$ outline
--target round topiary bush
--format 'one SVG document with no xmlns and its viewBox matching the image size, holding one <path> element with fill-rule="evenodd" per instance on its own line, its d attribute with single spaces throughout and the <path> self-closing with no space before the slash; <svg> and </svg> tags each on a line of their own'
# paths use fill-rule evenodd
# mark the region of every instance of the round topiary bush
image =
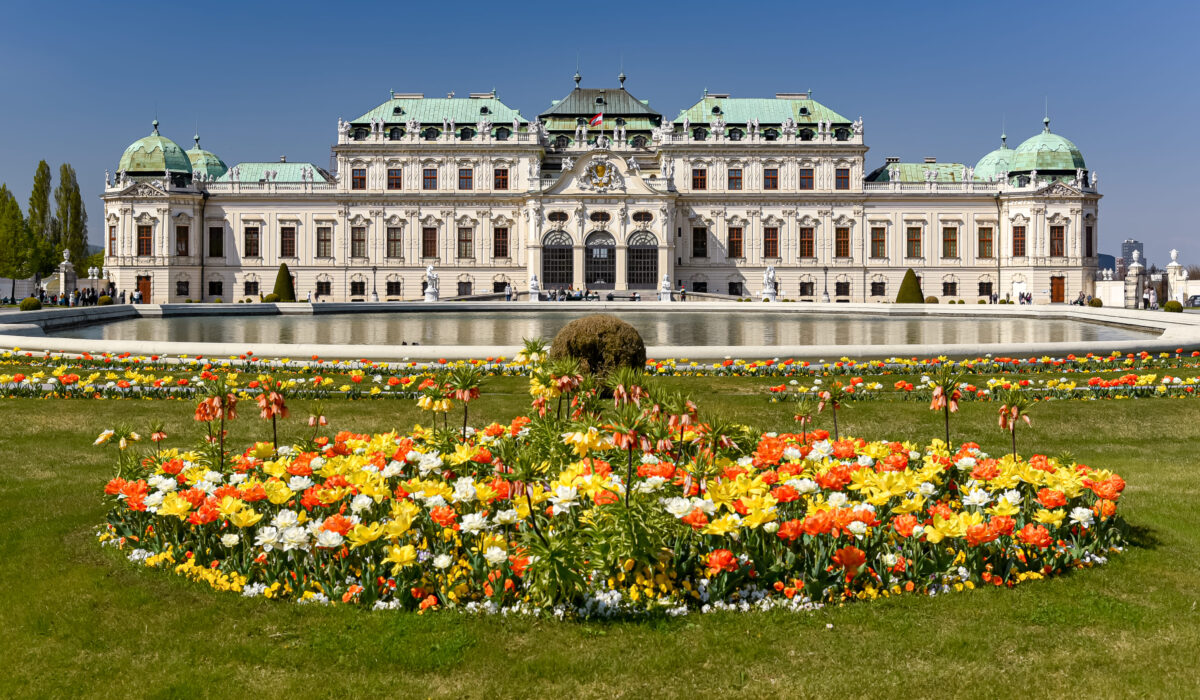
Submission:
<svg viewBox="0 0 1200 700">
<path fill-rule="evenodd" d="M 1103 303 L 1101 299 L 1094 297 L 1088 301 L 1088 307 L 1099 308 L 1103 307 Z"/>
<path fill-rule="evenodd" d="M 280 301 L 280 295 L 273 293 L 269 293 L 263 297 L 263 301 L 267 303 L 276 303 Z"/>
<path fill-rule="evenodd" d="M 1180 313 L 1184 310 L 1182 304 L 1176 300 L 1168 300 L 1162 307 L 1162 311 Z"/>
<path fill-rule="evenodd" d="M 111 296 L 107 295 L 101 295 L 97 300 L 97 306 L 106 306 L 114 304 Z"/>
<path fill-rule="evenodd" d="M 20 302 L 19 307 L 21 311 L 28 311 L 39 310 L 43 308 L 42 302 L 38 299 L 34 297 L 27 297 Z"/>
<path fill-rule="evenodd" d="M 906 272 L 898 291 L 896 299 L 896 303 L 923 303 L 923 299 L 919 282 L 914 271 L 910 267 Z"/>
<path fill-rule="evenodd" d="M 940 302 L 936 296 L 929 296 L 924 298 L 924 303 L 929 304 L 937 304 Z"/>
<path fill-rule="evenodd" d="M 571 357 L 579 360 L 583 370 L 594 374 L 605 375 L 619 367 L 643 368 L 646 360 L 646 352 L 643 340 L 634 327 L 612 315 L 598 314 L 577 319 L 566 325 L 555 337 L 549 352 L 550 359 Z"/>
</svg>

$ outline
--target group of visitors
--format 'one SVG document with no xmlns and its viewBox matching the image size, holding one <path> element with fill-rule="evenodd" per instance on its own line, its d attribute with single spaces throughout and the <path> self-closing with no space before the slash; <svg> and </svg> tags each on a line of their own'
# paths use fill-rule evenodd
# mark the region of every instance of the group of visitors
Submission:
<svg viewBox="0 0 1200 700">
<path fill-rule="evenodd" d="M 1020 292 L 1017 296 L 1017 303 L 1021 305 L 1033 305 L 1033 294 L 1030 292 Z"/>
<path fill-rule="evenodd" d="M 1092 300 L 1093 296 L 1089 294 L 1085 294 L 1085 292 L 1081 290 L 1079 294 L 1075 300 L 1071 303 L 1072 305 L 1085 306 L 1089 304 Z"/>
<path fill-rule="evenodd" d="M 93 306 L 97 305 L 101 296 L 111 294 L 111 290 L 98 290 L 90 288 L 78 289 L 66 294 L 48 293 L 46 289 L 38 289 L 35 296 L 43 305 L 67 307 Z M 11 305 L 19 303 L 22 299 L 16 298 L 10 298 L 6 296 L 0 300 L 4 305 Z"/>
<path fill-rule="evenodd" d="M 575 289 L 572 287 L 567 287 L 556 290 L 547 290 L 547 300 L 552 301 L 599 301 L 600 297 L 599 293 L 585 289 Z"/>
<path fill-rule="evenodd" d="M 1143 293 L 1143 303 L 1142 308 L 1155 310 L 1159 309 L 1157 290 L 1150 286 L 1145 286 Z"/>
</svg>

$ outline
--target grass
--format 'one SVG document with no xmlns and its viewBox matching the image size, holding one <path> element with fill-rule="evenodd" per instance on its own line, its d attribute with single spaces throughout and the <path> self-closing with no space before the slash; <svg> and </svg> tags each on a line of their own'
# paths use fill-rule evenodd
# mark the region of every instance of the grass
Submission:
<svg viewBox="0 0 1200 700">
<path fill-rule="evenodd" d="M 1009 590 L 983 590 L 934 598 L 905 597 L 805 614 L 721 614 L 642 622 L 579 623 L 313 608 L 219 593 L 168 574 L 135 567 L 93 539 L 105 510 L 99 491 L 113 470 L 114 450 L 90 447 L 97 432 L 122 421 L 143 430 L 152 419 L 165 421 L 172 445 L 188 444 L 199 433 L 188 401 L 56 401 L 12 399 L 0 401 L 0 421 L 8 428 L 0 439 L 0 592 L 0 696 L 27 696 L 409 697 L 668 696 L 729 695 L 763 697 L 832 696 L 1084 696 L 1200 694 L 1194 651 L 1200 647 L 1200 576 L 1200 489 L 1193 469 L 1200 402 L 1162 399 L 1037 404 L 1033 427 L 1019 432 L 1021 450 L 1055 454 L 1068 449 L 1080 461 L 1117 470 L 1129 482 L 1120 510 L 1133 528 L 1135 545 L 1103 567 Z M 792 429 L 789 405 L 767 403 L 761 392 L 747 393 L 744 379 L 664 379 L 695 397 L 700 408 L 769 429 Z M 870 438 L 932 439 L 942 433 L 941 417 L 915 402 L 857 404 L 838 415 L 845 432 Z M 421 418 L 411 401 L 327 403 L 331 427 L 366 431 L 408 427 Z M 473 422 L 513 417 L 528 404 L 524 379 L 494 379 L 472 409 Z M 991 404 L 966 404 L 952 425 L 956 439 L 972 439 L 997 455 L 1007 449 Z M 236 446 L 267 435 L 249 404 L 231 431 Z M 297 401 L 283 433 L 299 436 L 307 406 Z"/>
</svg>

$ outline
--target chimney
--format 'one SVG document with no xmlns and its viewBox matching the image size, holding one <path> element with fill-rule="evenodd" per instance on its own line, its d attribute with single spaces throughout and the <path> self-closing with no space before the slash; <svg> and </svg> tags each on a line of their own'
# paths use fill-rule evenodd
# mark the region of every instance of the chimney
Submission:
<svg viewBox="0 0 1200 700">
<path fill-rule="evenodd" d="M 924 157 L 924 162 L 928 164 L 936 163 L 936 157 Z"/>
<path fill-rule="evenodd" d="M 895 164 L 900 162 L 900 157 L 886 157 L 885 164 Z"/>
<path fill-rule="evenodd" d="M 284 156 L 280 156 L 280 162 L 283 163 L 287 163 L 285 154 Z"/>
</svg>

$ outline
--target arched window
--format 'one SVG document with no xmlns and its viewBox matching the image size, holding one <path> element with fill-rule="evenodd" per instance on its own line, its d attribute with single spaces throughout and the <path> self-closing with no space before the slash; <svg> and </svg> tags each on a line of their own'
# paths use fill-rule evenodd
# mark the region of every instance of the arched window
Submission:
<svg viewBox="0 0 1200 700">
<path fill-rule="evenodd" d="M 363 128 L 356 128 L 353 133 L 353 139 L 357 141 L 365 140 L 368 133 L 367 129 Z"/>
<path fill-rule="evenodd" d="M 815 133 L 812 129 L 804 128 L 799 131 L 799 137 L 801 141 L 811 141 L 814 139 Z"/>
<path fill-rule="evenodd" d="M 766 141 L 774 141 L 778 139 L 779 132 L 775 129 L 772 128 L 764 130 L 763 134 Z"/>
<path fill-rule="evenodd" d="M 511 135 L 511 130 L 505 127 L 501 127 L 496 130 L 495 135 L 495 139 L 500 141 L 504 141 L 509 139 Z"/>
<path fill-rule="evenodd" d="M 744 136 L 744 131 L 738 128 L 734 128 L 729 130 L 728 135 L 729 140 L 734 141 L 740 141 Z"/>
<path fill-rule="evenodd" d="M 698 141 L 702 141 L 706 139 L 708 131 L 702 127 L 698 127 L 693 130 L 693 139 Z"/>
<path fill-rule="evenodd" d="M 839 128 L 835 130 L 835 139 L 838 141 L 845 141 L 849 140 L 851 133 L 849 129 L 843 128 Z"/>
<path fill-rule="evenodd" d="M 542 259 L 542 283 L 547 290 L 573 285 L 573 242 L 570 235 L 562 231 L 554 231 L 549 233 L 543 238 Z"/>
<path fill-rule="evenodd" d="M 627 251 L 627 284 L 630 289 L 654 289 L 657 283 L 658 271 L 658 238 L 650 231 L 636 231 L 629 237 Z"/>
<path fill-rule="evenodd" d="M 585 283 L 588 288 L 612 289 L 615 284 L 615 266 L 616 240 L 613 235 L 605 231 L 597 231 L 588 236 L 585 243 Z"/>
<path fill-rule="evenodd" d="M 439 136 L 439 130 L 433 127 L 429 127 L 423 131 L 423 139 L 430 141 L 436 140 Z"/>
<path fill-rule="evenodd" d="M 562 149 L 567 149 L 570 143 L 570 139 L 564 135 L 560 135 L 555 138 L 554 143 L 555 148 Z"/>
<path fill-rule="evenodd" d="M 632 140 L 632 145 L 637 148 L 642 148 L 646 147 L 647 143 L 646 137 L 642 135 L 637 135 Z"/>
<path fill-rule="evenodd" d="M 398 127 L 394 127 L 389 130 L 388 135 L 389 140 L 396 141 L 400 140 L 404 134 L 404 130 Z"/>
<path fill-rule="evenodd" d="M 459 136 L 460 140 L 470 140 L 474 137 L 476 132 L 473 128 L 469 127 L 463 127 L 460 129 Z"/>
</svg>

